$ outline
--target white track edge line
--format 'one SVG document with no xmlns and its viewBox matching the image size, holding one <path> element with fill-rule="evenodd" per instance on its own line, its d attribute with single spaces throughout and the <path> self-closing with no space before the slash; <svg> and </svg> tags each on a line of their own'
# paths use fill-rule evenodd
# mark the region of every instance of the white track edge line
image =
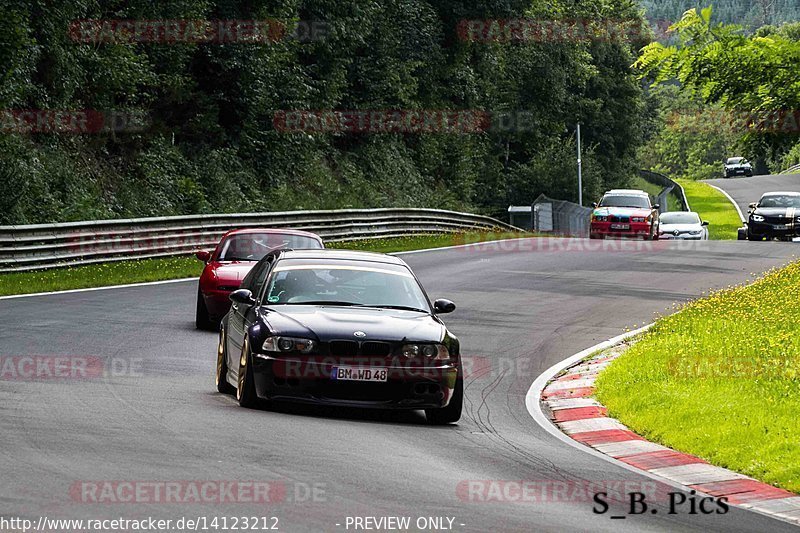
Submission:
<svg viewBox="0 0 800 533">
<path fill-rule="evenodd" d="M 156 285 L 196 281 L 200 278 L 185 278 L 164 280 L 127 284 L 73 289 L 58 291 L 0 296 L 0 300 L 15 299 L 19 298 L 68 294 L 106 290 L 138 287 Z"/>
<path fill-rule="evenodd" d="M 543 412 L 541 406 L 541 394 L 546 386 L 557 374 L 596 352 L 605 350 L 648 330 L 655 324 L 651 323 L 637 329 L 624 333 L 583 350 L 552 366 L 539 375 L 533 382 L 526 395 L 525 401 L 527 410 L 535 422 L 548 433 L 572 447 L 629 471 L 649 478 L 684 492 L 691 490 L 696 490 L 666 478 L 661 477 L 644 470 L 635 467 L 603 453 L 589 446 L 576 441 L 561 431 Z M 797 523 L 769 513 L 755 509 L 732 505 L 732 507 L 746 511 L 753 512 L 792 525 L 797 525 Z M 695 491 L 699 494 L 705 494 L 700 491 Z"/>
<path fill-rule="evenodd" d="M 739 206 L 729 194 L 724 190 L 716 186 L 709 183 L 705 183 L 720 192 L 727 197 L 728 200 L 732 203 L 735 208 L 742 223 L 747 222 Z"/>
<path fill-rule="evenodd" d="M 87 292 L 102 290 L 118 289 L 147 286 L 171 283 L 175 283 L 195 281 L 199 278 L 194 277 L 192 278 L 185 278 L 126 284 L 63 290 L 57 291 L 0 296 L 0 300 L 15 299 L 19 298 Z M 457 245 L 415 250 L 396 252 L 392 252 L 386 255 L 405 255 L 410 254 L 461 248 L 472 247 L 487 244 L 529 239 L 538 237 L 525 237 L 518 239 L 504 239 Z"/>
</svg>

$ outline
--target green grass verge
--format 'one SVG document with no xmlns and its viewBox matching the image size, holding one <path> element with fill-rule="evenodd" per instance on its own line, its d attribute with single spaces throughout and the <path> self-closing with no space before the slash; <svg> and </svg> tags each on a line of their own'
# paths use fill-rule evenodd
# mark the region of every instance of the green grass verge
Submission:
<svg viewBox="0 0 800 533">
<path fill-rule="evenodd" d="M 737 240 L 737 231 L 742 223 L 734 206 L 724 194 L 705 183 L 697 181 L 682 179 L 678 179 L 677 182 L 684 188 L 691 210 L 699 213 L 702 220 L 709 221 L 709 238 L 717 240 Z"/>
<path fill-rule="evenodd" d="M 0 296 L 65 290 L 196 277 L 200 275 L 203 264 L 192 256 L 171 258 L 113 262 L 93 265 L 28 272 L 0 274 Z M 383 239 L 369 239 L 340 243 L 330 243 L 327 247 L 387 253 L 448 246 L 506 238 L 521 238 L 534 236 L 528 233 L 507 233 L 468 232 L 451 234 L 425 235 Z"/>
<path fill-rule="evenodd" d="M 344 242 L 326 243 L 327 248 L 355 250 L 385 253 L 389 253 L 450 246 L 513 238 L 525 238 L 538 236 L 533 233 L 499 232 L 464 232 L 451 234 L 437 234 L 380 239 L 367 239 Z"/>
<path fill-rule="evenodd" d="M 800 263 L 794 263 L 783 269 L 771 271 L 752 285 L 733 287 L 688 304 L 675 314 L 659 319 L 654 327 L 600 375 L 597 384 L 597 398 L 609 409 L 609 413 L 646 438 L 795 492 L 800 492 L 800 423 L 800 321 Z"/>
<path fill-rule="evenodd" d="M 653 197 L 657 199 L 663 188 L 659 185 L 650 182 L 640 176 L 635 176 L 632 180 L 632 188 L 643 190 Z M 681 211 L 682 207 L 679 198 L 674 191 L 667 196 L 667 211 Z"/>
</svg>

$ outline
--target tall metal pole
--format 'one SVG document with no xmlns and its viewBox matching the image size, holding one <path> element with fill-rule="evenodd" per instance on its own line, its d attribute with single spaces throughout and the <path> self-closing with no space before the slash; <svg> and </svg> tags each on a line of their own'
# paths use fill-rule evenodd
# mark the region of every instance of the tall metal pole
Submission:
<svg viewBox="0 0 800 533">
<path fill-rule="evenodd" d="M 581 207 L 583 205 L 582 200 L 582 170 L 581 147 L 581 126 L 579 122 L 577 125 L 577 155 L 578 177 L 578 202 Z"/>
</svg>

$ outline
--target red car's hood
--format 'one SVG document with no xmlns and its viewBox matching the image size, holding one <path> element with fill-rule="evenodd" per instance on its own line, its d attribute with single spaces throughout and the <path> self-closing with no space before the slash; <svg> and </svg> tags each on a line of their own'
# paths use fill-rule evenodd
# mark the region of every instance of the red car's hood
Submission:
<svg viewBox="0 0 800 533">
<path fill-rule="evenodd" d="M 621 215 L 626 216 L 646 217 L 650 215 L 651 211 L 647 209 L 622 207 L 599 207 L 594 210 L 593 214 L 597 216 Z"/>
<path fill-rule="evenodd" d="M 210 268 L 215 272 L 217 278 L 222 281 L 237 282 L 236 285 L 243 279 L 256 263 L 256 262 L 247 261 L 228 262 L 222 263 L 217 262 L 210 264 Z"/>
</svg>

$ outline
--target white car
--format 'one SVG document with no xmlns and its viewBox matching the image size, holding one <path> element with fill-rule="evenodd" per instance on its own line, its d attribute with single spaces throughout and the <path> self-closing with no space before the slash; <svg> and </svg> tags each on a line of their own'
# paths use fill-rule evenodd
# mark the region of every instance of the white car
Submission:
<svg viewBox="0 0 800 533">
<path fill-rule="evenodd" d="M 659 239 L 708 240 L 708 221 L 702 221 L 696 212 L 686 211 L 675 211 L 660 214 L 660 224 Z"/>
</svg>

